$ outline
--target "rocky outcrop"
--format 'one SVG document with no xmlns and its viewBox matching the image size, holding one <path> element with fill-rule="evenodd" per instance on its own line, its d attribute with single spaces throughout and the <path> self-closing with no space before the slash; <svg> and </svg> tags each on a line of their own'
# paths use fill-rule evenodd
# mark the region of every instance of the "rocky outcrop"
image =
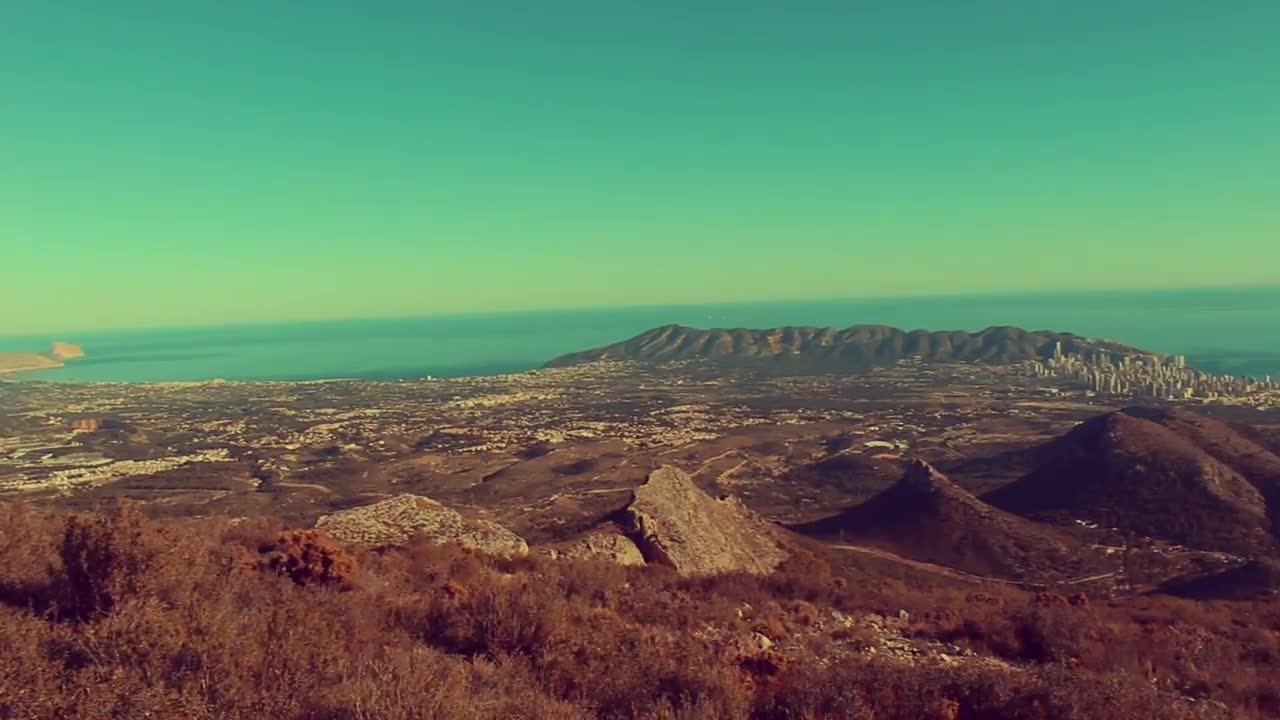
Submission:
<svg viewBox="0 0 1280 720">
<path fill-rule="evenodd" d="M 715 499 L 697 487 L 688 474 L 668 465 L 653 472 L 644 484 L 633 492 L 633 500 L 622 513 L 624 528 L 635 541 L 647 562 L 669 565 L 683 575 L 706 575 L 736 573 L 766 574 L 772 571 L 789 556 L 775 538 L 776 528 L 745 507 L 737 498 Z"/>
<path fill-rule="evenodd" d="M 430 498 L 408 494 L 401 494 L 372 504 L 341 511 L 320 518 L 315 525 L 335 538 L 345 542 L 376 546 L 399 545 L 418 535 L 440 544 L 454 542 L 464 547 L 499 556 L 526 555 L 529 547 L 522 538 L 498 524 L 484 520 L 468 520 L 457 512 Z"/>
<path fill-rule="evenodd" d="M 624 535 L 614 532 L 594 532 L 553 549 L 555 557 L 567 559 L 590 559 L 603 560 L 623 565 L 645 565 L 645 559 L 637 544 Z"/>
</svg>

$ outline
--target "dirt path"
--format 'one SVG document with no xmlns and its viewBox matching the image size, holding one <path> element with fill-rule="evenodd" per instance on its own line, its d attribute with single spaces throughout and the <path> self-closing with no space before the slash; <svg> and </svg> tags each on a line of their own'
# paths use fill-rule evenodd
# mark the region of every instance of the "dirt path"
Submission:
<svg viewBox="0 0 1280 720">
<path fill-rule="evenodd" d="M 297 488 L 312 489 L 321 491 L 328 494 L 334 494 L 332 489 L 322 485 L 309 483 L 289 482 L 281 482 L 279 481 L 272 484 L 276 487 Z"/>
<path fill-rule="evenodd" d="M 1038 587 L 1082 584 L 1106 579 L 1118 575 L 1116 571 L 1056 582 L 1032 582 L 978 575 L 931 563 L 910 559 L 882 549 L 867 546 L 838 544 L 827 546 L 837 549 L 856 552 L 905 565 L 938 575 L 973 582 L 990 582 L 1021 587 Z"/>
</svg>

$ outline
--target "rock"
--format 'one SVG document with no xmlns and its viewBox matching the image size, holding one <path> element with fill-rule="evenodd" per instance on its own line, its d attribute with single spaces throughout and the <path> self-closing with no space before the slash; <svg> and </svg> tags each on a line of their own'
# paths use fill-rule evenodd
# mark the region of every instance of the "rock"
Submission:
<svg viewBox="0 0 1280 720">
<path fill-rule="evenodd" d="M 594 532 L 556 548 L 556 556 L 565 559 L 597 559 L 610 561 L 622 565 L 645 565 L 645 558 L 634 542 L 622 534 L 609 532 Z"/>
<path fill-rule="evenodd" d="M 834 622 L 837 627 L 845 628 L 852 627 L 857 625 L 857 620 L 837 610 L 833 610 L 831 614 L 832 621 Z"/>
<path fill-rule="evenodd" d="M 644 485 L 633 491 L 633 499 L 623 513 L 623 525 L 648 562 L 668 565 L 683 575 L 709 575 L 734 573 L 769 574 L 790 555 L 775 541 L 774 528 L 735 498 L 717 500 L 700 490 L 687 474 L 674 467 L 666 466 L 652 472 Z"/>
<path fill-rule="evenodd" d="M 752 638 L 754 649 L 760 652 L 765 652 L 773 648 L 775 644 L 769 637 L 759 632 L 754 632 Z"/>
<path fill-rule="evenodd" d="M 345 542 L 376 546 L 405 544 L 411 537 L 421 534 L 434 543 L 456 542 L 463 547 L 499 556 L 528 555 L 528 544 L 513 532 L 493 522 L 482 520 L 468 520 L 455 511 L 430 498 L 408 494 L 401 494 L 372 504 L 337 512 L 320 518 L 315 527 L 325 530 L 333 537 Z"/>
<path fill-rule="evenodd" d="M 898 619 L 903 622 L 909 622 L 910 618 L 909 612 L 904 609 L 900 609 L 898 613 Z"/>
</svg>

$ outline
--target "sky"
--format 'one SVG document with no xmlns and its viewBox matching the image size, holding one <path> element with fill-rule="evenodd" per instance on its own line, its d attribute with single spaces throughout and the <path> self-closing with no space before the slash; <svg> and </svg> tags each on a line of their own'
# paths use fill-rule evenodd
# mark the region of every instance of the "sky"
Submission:
<svg viewBox="0 0 1280 720">
<path fill-rule="evenodd" d="M 1074 289 L 1280 284 L 1280 42 L 1280 2 L 1256 0 L 1230 2 L 1039 0 L 809 2 L 553 0 L 487 3 L 68 0 L 0 0 L 0 335 L 78 329 L 571 307 Z"/>
</svg>

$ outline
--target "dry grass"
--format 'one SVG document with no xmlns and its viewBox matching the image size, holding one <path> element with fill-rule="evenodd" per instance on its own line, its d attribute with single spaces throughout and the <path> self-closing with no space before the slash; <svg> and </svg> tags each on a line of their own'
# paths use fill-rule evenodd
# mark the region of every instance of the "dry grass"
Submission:
<svg viewBox="0 0 1280 720">
<path fill-rule="evenodd" d="M 825 718 L 1189 718 L 1199 706 L 1170 698 L 1180 692 L 1228 703 L 1231 717 L 1265 717 L 1280 710 L 1272 679 L 1280 668 L 1280 611 L 1272 604 L 1201 604 L 1178 600 L 1058 602 L 997 589 L 982 595 L 830 566 L 803 551 L 774 576 L 688 580 L 663 569 L 527 558 L 500 560 L 421 542 L 383 553 L 346 550 L 317 534 L 284 532 L 270 520 L 236 525 L 212 521 L 153 522 L 128 509 L 101 514 L 47 515 L 19 506 L 0 507 L 0 718 L 282 718 L 340 720 L 431 718 L 757 718 L 763 720 Z M 908 665 L 851 654 L 831 663 L 833 647 L 859 647 L 867 637 L 822 638 L 814 629 L 837 607 L 852 612 L 909 610 L 909 633 L 950 640 L 1018 664 Z M 747 637 L 759 629 L 778 642 L 807 637 L 805 651 L 785 654 L 747 649 L 724 638 Z"/>
</svg>

